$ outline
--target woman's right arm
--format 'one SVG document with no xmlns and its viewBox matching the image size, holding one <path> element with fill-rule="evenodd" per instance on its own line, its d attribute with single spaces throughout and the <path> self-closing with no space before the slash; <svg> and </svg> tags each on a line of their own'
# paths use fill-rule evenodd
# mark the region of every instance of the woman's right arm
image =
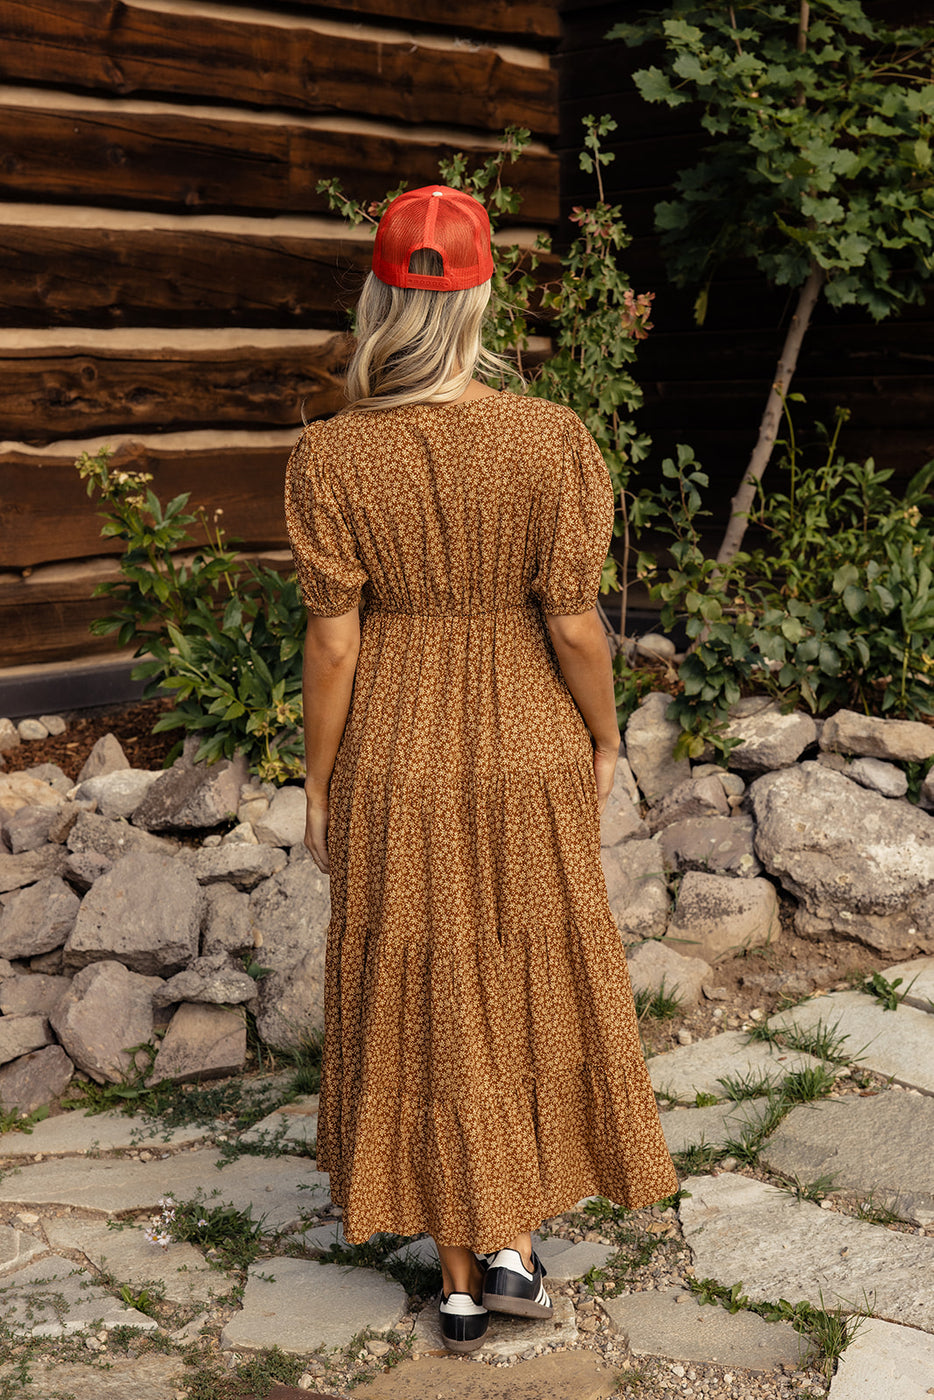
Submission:
<svg viewBox="0 0 934 1400">
<path fill-rule="evenodd" d="M 612 790 L 620 743 L 610 651 L 604 627 L 595 608 L 580 614 L 546 615 L 545 620 L 564 679 L 590 731 L 594 746 L 594 765 L 599 811 L 603 812 Z"/>
</svg>

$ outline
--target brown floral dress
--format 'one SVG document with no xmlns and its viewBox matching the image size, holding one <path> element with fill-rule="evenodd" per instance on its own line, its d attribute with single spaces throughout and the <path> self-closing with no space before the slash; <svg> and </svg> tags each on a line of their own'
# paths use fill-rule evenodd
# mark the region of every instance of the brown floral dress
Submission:
<svg viewBox="0 0 934 1400">
<path fill-rule="evenodd" d="M 451 405 L 420 405 L 342 416 L 307 427 L 288 462 L 286 510 L 296 567 L 309 612 L 332 617 L 363 603 L 362 637 L 351 708 L 330 787 L 331 914 L 326 971 L 326 1040 L 317 1149 L 350 1242 L 362 1242 L 375 1231 L 430 1232 L 440 1243 L 492 1250 L 593 1193 L 635 1208 L 677 1189 L 640 1046 L 627 967 L 603 880 L 590 736 L 559 670 L 542 615 L 580 613 L 594 607 L 615 511 L 611 483 L 597 447 L 575 414 L 548 401 L 505 393 Z"/>
</svg>

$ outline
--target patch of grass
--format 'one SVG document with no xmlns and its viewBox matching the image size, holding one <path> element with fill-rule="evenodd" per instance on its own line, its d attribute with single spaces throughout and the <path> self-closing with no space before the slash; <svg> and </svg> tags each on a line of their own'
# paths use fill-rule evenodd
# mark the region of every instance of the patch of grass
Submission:
<svg viewBox="0 0 934 1400">
<path fill-rule="evenodd" d="M 836 1084 L 836 1075 L 823 1064 L 808 1066 L 787 1075 L 781 1084 L 781 1094 L 789 1104 L 815 1101 L 826 1096 Z"/>
<path fill-rule="evenodd" d="M 898 1211 L 883 1200 L 878 1200 L 873 1191 L 864 1197 L 858 1198 L 853 1204 L 853 1213 L 858 1219 L 885 1226 L 895 1224 L 905 1223 L 905 1219 Z"/>
<path fill-rule="evenodd" d="M 274 1346 L 242 1360 L 231 1370 L 215 1356 L 211 1356 L 202 1348 L 191 1349 L 186 1356 L 187 1373 L 181 1378 L 189 1400 L 250 1400 L 254 1397 L 265 1397 L 274 1386 L 279 1384 L 294 1385 L 305 1370 L 305 1361 L 301 1358 L 289 1356 Z"/>
<path fill-rule="evenodd" d="M 726 1155 L 725 1149 L 706 1143 L 702 1139 L 699 1143 L 690 1145 L 678 1152 L 672 1153 L 672 1159 L 679 1176 L 690 1175 L 707 1171 Z"/>
<path fill-rule="evenodd" d="M 778 1033 L 774 1030 L 770 1029 L 766 1022 L 762 1021 L 751 1024 L 746 1032 L 748 1042 L 765 1043 L 777 1049 L 781 1043 Z"/>
<path fill-rule="evenodd" d="M 881 972 L 875 971 L 870 977 L 863 980 L 859 989 L 879 1000 L 884 1011 L 896 1011 L 902 999 L 907 995 L 917 978 L 913 978 L 901 993 L 898 989 L 904 984 L 904 978 L 898 977 L 892 981 L 888 981 Z"/>
<path fill-rule="evenodd" d="M 644 988 L 633 993 L 638 1019 L 642 1020 L 645 1016 L 657 1020 L 669 1019 L 677 1015 L 683 1000 L 679 994 L 677 984 L 669 990 L 666 989 L 664 976 L 662 978 L 658 989 Z"/>
<path fill-rule="evenodd" d="M 762 1146 L 767 1138 L 775 1129 L 789 1110 L 790 1104 L 783 1096 L 780 1090 L 772 1089 L 768 1095 L 761 1116 L 742 1125 L 739 1136 L 728 1139 L 724 1145 L 724 1155 L 734 1156 L 741 1164 L 751 1166 L 757 1165 Z"/>
<path fill-rule="evenodd" d="M 721 1085 L 727 1099 L 736 1102 L 765 1096 L 774 1091 L 774 1079 L 765 1071 L 750 1071 L 742 1076 L 727 1076 L 719 1078 L 717 1082 Z"/>
<path fill-rule="evenodd" d="M 822 1175 L 809 1182 L 802 1182 L 798 1176 L 794 1176 L 789 1183 L 788 1188 L 798 1201 L 807 1201 L 817 1203 L 825 1199 L 834 1189 L 836 1173 Z"/>
<path fill-rule="evenodd" d="M 851 1064 L 861 1057 L 861 1052 L 854 1054 L 844 1049 L 844 1043 L 849 1040 L 849 1034 L 839 1032 L 839 1020 L 827 1025 L 821 1017 L 813 1027 L 783 1027 L 779 1032 L 782 1044 L 790 1048 L 811 1054 L 817 1058 L 839 1065 Z"/>
<path fill-rule="evenodd" d="M 290 1087 L 296 1095 L 316 1095 L 320 1089 L 324 1036 L 323 1031 L 307 1030 L 301 1036 L 294 1047 L 282 1052 L 281 1055 L 295 1068 Z"/>
</svg>

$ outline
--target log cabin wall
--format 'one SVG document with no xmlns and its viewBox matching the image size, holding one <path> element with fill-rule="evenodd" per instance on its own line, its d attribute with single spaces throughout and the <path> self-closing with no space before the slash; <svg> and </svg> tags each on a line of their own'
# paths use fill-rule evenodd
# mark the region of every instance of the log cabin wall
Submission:
<svg viewBox="0 0 934 1400">
<path fill-rule="evenodd" d="M 75 456 L 109 442 L 126 468 L 150 471 L 162 499 L 190 490 L 192 506 L 224 510 L 223 523 L 251 555 L 284 562 L 287 543 L 281 501 L 284 464 L 302 419 L 331 413 L 341 404 L 339 378 L 348 347 L 346 312 L 368 266 L 369 236 L 330 215 L 316 182 L 337 175 L 351 194 L 376 199 L 405 178 L 413 186 L 436 181 L 438 157 L 461 149 L 483 159 L 508 123 L 531 128 L 534 142 L 512 174 L 525 199 L 515 227 L 500 235 L 518 242 L 554 225 L 558 215 L 557 76 L 551 59 L 561 34 L 557 0 L 330 0 L 258 0 L 250 6 L 206 0 L 0 0 L 0 667 L 30 666 L 114 652 L 114 642 L 87 633 L 102 604 L 90 600 L 95 584 L 116 576 L 118 546 L 100 540 L 100 520 L 73 468 Z"/>
<path fill-rule="evenodd" d="M 770 289 L 752 265 L 720 272 L 711 289 L 708 316 L 702 329 L 693 323 L 694 288 L 683 292 L 668 281 L 654 226 L 654 205 L 669 195 L 674 174 L 692 163 L 706 139 L 693 107 L 674 108 L 643 102 L 631 80 L 631 72 L 658 60 L 648 47 L 632 50 L 604 36 L 619 19 L 663 6 L 652 1 L 585 3 L 563 0 L 564 37 L 560 56 L 562 211 L 592 198 L 592 180 L 578 168 L 581 116 L 608 112 L 619 124 L 608 147 L 616 157 L 603 175 L 609 201 L 620 204 L 633 241 L 621 258 L 636 290 L 654 292 L 653 331 L 640 347 L 634 371 L 646 394 L 639 423 L 655 440 L 650 472 L 681 442 L 690 443 L 711 477 L 709 543 L 718 543 L 729 512 L 729 503 L 752 448 L 794 299 Z M 837 404 L 852 411 L 840 445 L 855 460 L 871 455 L 903 481 L 934 457 L 934 293 L 926 302 L 878 325 L 861 311 L 834 311 L 821 301 L 807 335 L 792 389 L 805 395 L 808 403 L 794 406 L 800 420 L 831 422 Z M 931 22 L 930 0 L 865 0 L 867 11 L 891 23 Z"/>
</svg>

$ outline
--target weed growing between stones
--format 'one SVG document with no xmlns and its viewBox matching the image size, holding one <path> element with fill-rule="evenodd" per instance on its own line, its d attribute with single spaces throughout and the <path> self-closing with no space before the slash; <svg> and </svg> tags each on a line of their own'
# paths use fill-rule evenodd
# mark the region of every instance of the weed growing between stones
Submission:
<svg viewBox="0 0 934 1400">
<path fill-rule="evenodd" d="M 5 1111 L 0 1104 L 0 1135 L 12 1131 L 19 1131 L 30 1135 L 34 1126 L 49 1116 L 49 1107 L 46 1103 L 26 1114 L 15 1107 Z"/>
<path fill-rule="evenodd" d="M 320 1086 L 323 1046 L 323 1031 L 307 1030 L 302 1033 L 294 1048 L 281 1052 L 282 1058 L 294 1065 L 294 1073 L 291 1083 L 291 1090 L 298 1095 L 310 1095 L 319 1093 Z"/>
<path fill-rule="evenodd" d="M 679 1176 L 699 1174 L 707 1172 L 721 1160 L 724 1154 L 723 1150 L 712 1144 L 707 1144 L 702 1136 L 699 1143 L 690 1145 L 681 1151 L 672 1154 L 672 1159 Z"/>
<path fill-rule="evenodd" d="M 677 984 L 669 990 L 666 989 L 664 975 L 657 989 L 645 988 L 634 991 L 634 999 L 637 1015 L 640 1022 L 646 1015 L 657 1020 L 669 1019 L 677 1015 L 680 1008 L 682 999 L 678 992 Z"/>
<path fill-rule="evenodd" d="M 772 1077 L 764 1071 L 749 1071 L 745 1075 L 720 1077 L 717 1081 L 721 1086 L 727 1099 L 736 1102 L 767 1096 L 774 1088 Z"/>
<path fill-rule="evenodd" d="M 852 1213 L 858 1219 L 885 1226 L 900 1225 L 907 1223 L 903 1215 L 895 1208 L 883 1200 L 878 1200 L 873 1191 L 868 1194 L 852 1202 Z"/>
<path fill-rule="evenodd" d="M 232 1368 L 228 1368 L 218 1356 L 209 1354 L 203 1346 L 195 1346 L 187 1350 L 184 1356 L 186 1371 L 181 1381 L 189 1400 L 251 1400 L 255 1397 L 264 1397 L 277 1384 L 294 1385 L 304 1372 L 304 1362 L 299 1358 L 288 1356 L 276 1347 L 265 1349 L 239 1362 Z"/>
<path fill-rule="evenodd" d="M 209 1261 L 225 1269 L 246 1270 L 259 1254 L 263 1235 L 262 1220 L 253 1220 L 251 1207 L 241 1210 L 231 1206 L 210 1204 L 200 1187 L 194 1198 L 184 1202 L 176 1202 L 170 1196 L 160 1200 L 161 1214 L 155 1217 L 146 1233 L 150 1242 L 167 1250 L 172 1241 L 193 1243 L 203 1250 Z"/>
<path fill-rule="evenodd" d="M 901 1000 L 907 995 L 917 978 L 916 976 L 900 993 L 898 989 L 903 985 L 904 979 L 899 977 L 889 982 L 880 972 L 876 971 L 868 978 L 861 981 L 859 989 L 878 999 L 884 1011 L 896 1011 Z"/>
<path fill-rule="evenodd" d="M 835 1087 L 837 1076 L 823 1064 L 813 1066 L 806 1066 L 786 1076 L 781 1087 L 781 1095 L 787 1103 L 798 1103 L 811 1102 L 826 1096 Z"/>
<path fill-rule="evenodd" d="M 811 1182 L 804 1182 L 796 1175 L 792 1178 L 788 1188 L 798 1202 L 806 1201 L 820 1204 L 834 1189 L 837 1173 L 821 1174 Z"/>
<path fill-rule="evenodd" d="M 336 1243 L 320 1256 L 320 1263 L 332 1263 L 379 1270 L 400 1284 L 405 1290 L 410 1306 L 422 1303 L 439 1292 L 442 1283 L 440 1265 L 437 1261 L 422 1261 L 409 1252 L 400 1259 L 390 1257 L 410 1240 L 406 1237 L 389 1233 L 381 1233 L 373 1236 L 360 1246 Z"/>
<path fill-rule="evenodd" d="M 863 1321 L 871 1313 L 866 1298 L 862 1308 L 826 1307 L 821 1292 L 819 1308 L 805 1301 L 793 1304 L 784 1299 L 773 1302 L 754 1302 L 742 1293 L 742 1281 L 727 1287 L 710 1278 L 699 1280 L 688 1277 L 686 1281 L 688 1287 L 701 1304 L 719 1304 L 732 1313 L 742 1310 L 751 1311 L 768 1321 L 786 1321 L 807 1339 L 813 1355 L 808 1358 L 829 1382 L 834 1373 L 840 1355 L 854 1339 Z"/>
</svg>

